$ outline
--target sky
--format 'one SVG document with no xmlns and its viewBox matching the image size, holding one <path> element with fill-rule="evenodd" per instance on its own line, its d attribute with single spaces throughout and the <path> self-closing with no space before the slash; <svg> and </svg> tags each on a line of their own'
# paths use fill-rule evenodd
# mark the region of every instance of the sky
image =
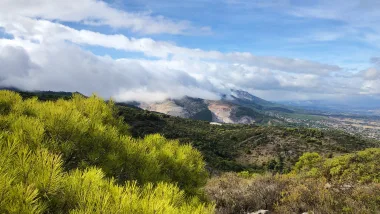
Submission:
<svg viewBox="0 0 380 214">
<path fill-rule="evenodd" d="M 273 101 L 320 100 L 342 100 L 350 98 L 368 98 L 380 100 L 380 12 L 380 1 L 374 0 L 197 0 L 79 0 L 54 1 L 48 0 L 0 0 L 0 87 L 15 87 L 26 90 L 77 91 L 87 95 L 95 93 L 105 98 L 111 97 L 118 101 L 136 101 L 151 102 L 187 96 L 218 100 L 222 94 L 229 94 L 231 89 L 244 90 L 262 98 Z"/>
</svg>

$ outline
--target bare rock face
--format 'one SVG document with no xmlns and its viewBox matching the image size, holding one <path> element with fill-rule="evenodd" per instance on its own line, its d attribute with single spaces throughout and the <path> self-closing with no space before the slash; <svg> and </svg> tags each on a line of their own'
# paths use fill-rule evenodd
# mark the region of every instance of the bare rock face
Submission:
<svg viewBox="0 0 380 214">
<path fill-rule="evenodd" d="M 200 119 L 196 117 L 199 117 L 203 112 L 203 116 L 207 121 L 220 123 L 241 124 L 251 124 L 256 122 L 254 117 L 251 115 L 238 114 L 240 107 L 239 105 L 223 100 L 214 101 L 212 100 L 204 100 L 196 98 L 185 97 L 185 98 L 174 100 L 167 100 L 162 102 L 154 103 L 141 103 L 139 107 L 146 110 L 158 112 L 174 116 L 185 118 Z M 207 118 L 207 114 L 209 115 Z"/>
<path fill-rule="evenodd" d="M 235 123 L 231 118 L 231 114 L 233 107 L 232 105 L 224 103 L 220 101 L 208 101 L 208 109 L 212 112 L 214 117 L 213 120 L 213 121 L 217 122 L 226 123 Z"/>
<path fill-rule="evenodd" d="M 139 107 L 146 110 L 158 112 L 166 114 L 173 116 L 176 116 L 185 118 L 189 118 L 190 115 L 188 113 L 183 107 L 177 105 L 174 101 L 170 100 L 169 100 L 159 103 L 149 103 L 151 104 L 146 103 L 142 103 Z"/>
<path fill-rule="evenodd" d="M 186 97 L 182 97 L 184 98 L 172 100 L 174 101 L 174 102 L 177 106 L 181 106 L 185 111 L 187 111 L 190 116 L 191 117 L 204 110 L 208 109 L 207 107 L 206 100 L 198 98 Z"/>
</svg>

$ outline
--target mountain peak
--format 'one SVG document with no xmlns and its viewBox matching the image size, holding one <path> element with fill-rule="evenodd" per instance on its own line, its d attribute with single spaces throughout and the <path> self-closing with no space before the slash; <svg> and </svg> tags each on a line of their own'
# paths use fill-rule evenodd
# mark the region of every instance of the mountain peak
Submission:
<svg viewBox="0 0 380 214">
<path fill-rule="evenodd" d="M 231 89 L 231 96 L 235 98 L 243 99 L 251 101 L 255 101 L 260 98 L 257 97 L 253 95 L 246 91 L 234 89 Z"/>
<path fill-rule="evenodd" d="M 253 103 L 264 106 L 272 106 L 274 103 L 268 101 L 253 95 L 250 93 L 246 91 L 237 89 L 231 89 L 231 97 L 235 100 L 239 101 L 240 100 L 244 102 L 248 102 Z"/>
</svg>

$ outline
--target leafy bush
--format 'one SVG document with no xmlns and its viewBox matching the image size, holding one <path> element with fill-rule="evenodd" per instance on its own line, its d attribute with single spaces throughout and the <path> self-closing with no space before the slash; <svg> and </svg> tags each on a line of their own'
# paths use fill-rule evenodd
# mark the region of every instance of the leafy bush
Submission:
<svg viewBox="0 0 380 214">
<path fill-rule="evenodd" d="M 279 213 L 301 213 L 305 212 L 318 213 L 380 213 L 380 182 L 379 184 L 380 149 L 374 148 L 333 158 L 325 159 L 317 153 L 306 153 L 301 157 L 294 167 L 293 171 L 288 174 L 278 175 L 252 175 L 247 172 L 235 173 L 227 173 L 211 179 L 206 186 L 206 192 L 209 198 L 215 201 L 217 210 L 221 213 L 240 213 L 256 211 L 262 209 L 267 209 Z"/>
<path fill-rule="evenodd" d="M 368 183 L 375 182 L 380 183 L 380 148 L 372 148 L 354 153 L 339 156 L 332 158 L 324 159 L 316 153 L 305 153 L 296 164 L 292 173 L 307 175 L 308 176 L 324 176 L 329 182 L 343 184 Z"/>
<path fill-rule="evenodd" d="M 274 177 L 270 175 L 258 176 L 260 175 L 248 176 L 246 172 L 244 173 L 226 173 L 220 176 L 210 179 L 206 187 L 206 191 L 208 196 L 211 200 L 215 201 L 218 213 L 224 214 L 231 213 L 244 213 L 256 211 L 261 209 L 272 210 L 274 209 L 274 205 L 280 200 L 282 191 L 285 187 L 286 183 L 279 179 L 279 177 Z"/>
<path fill-rule="evenodd" d="M 116 115 L 113 102 L 106 103 L 95 96 L 87 98 L 75 94 L 72 99 L 42 102 L 35 99 L 22 100 L 17 93 L 6 91 L 0 91 L 0 160 L 0 213 L 213 213 L 213 207 L 202 203 L 195 195 L 200 194 L 200 188 L 206 183 L 207 175 L 201 154 L 188 145 L 181 145 L 176 141 L 166 139 L 158 135 L 147 136 L 143 139 L 134 139 L 128 135 L 128 127 Z"/>
<path fill-rule="evenodd" d="M 320 168 L 322 164 L 323 160 L 321 156 L 317 153 L 313 152 L 314 153 L 305 153 L 300 157 L 298 162 L 295 165 L 293 171 L 299 174 L 302 172 L 306 172 L 306 175 L 311 176 L 318 176 L 321 172 L 320 173 Z"/>
</svg>

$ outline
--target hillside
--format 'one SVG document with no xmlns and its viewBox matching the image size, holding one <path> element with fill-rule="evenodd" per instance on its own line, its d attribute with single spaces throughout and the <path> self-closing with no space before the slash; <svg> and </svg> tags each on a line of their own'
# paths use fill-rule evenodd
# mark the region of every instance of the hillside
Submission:
<svg viewBox="0 0 380 214">
<path fill-rule="evenodd" d="M 227 171 L 241 171 L 245 170 L 254 171 L 262 171 L 266 170 L 283 171 L 289 170 L 292 165 L 297 161 L 299 156 L 306 152 L 319 152 L 325 156 L 333 156 L 372 147 L 379 147 L 380 145 L 378 141 L 363 138 L 357 135 L 353 135 L 337 130 L 324 130 L 304 128 L 300 127 L 296 128 L 292 128 L 280 126 L 265 126 L 234 124 L 213 125 L 206 121 L 185 119 L 125 106 L 119 106 L 119 115 L 131 126 L 131 132 L 134 137 L 142 137 L 148 134 L 155 133 L 159 133 L 169 139 L 178 139 L 183 143 L 190 143 L 204 154 L 206 161 L 212 169 Z"/>
<path fill-rule="evenodd" d="M 149 111 L 137 108 L 133 105 L 127 105 L 120 102 L 117 106 L 119 114 L 130 127 L 130 131 L 133 137 L 143 137 L 150 134 L 158 133 L 169 139 L 178 139 L 182 144 L 189 143 L 201 151 L 204 156 L 210 170 L 215 171 L 263 171 L 267 170 L 276 171 L 288 171 L 292 166 L 304 152 L 318 152 L 325 156 L 334 156 L 373 147 L 380 147 L 379 141 L 364 138 L 359 135 L 354 135 L 333 129 L 323 130 L 298 127 L 274 126 L 268 126 L 236 124 L 212 125 L 207 121 L 187 119 Z M 23 92 L 20 94 L 25 97 L 37 96 L 42 100 L 55 100 L 61 97 L 67 99 L 68 94 L 61 92 L 41 92 L 37 93 Z M 194 101 L 200 102 L 200 98 Z"/>
</svg>

